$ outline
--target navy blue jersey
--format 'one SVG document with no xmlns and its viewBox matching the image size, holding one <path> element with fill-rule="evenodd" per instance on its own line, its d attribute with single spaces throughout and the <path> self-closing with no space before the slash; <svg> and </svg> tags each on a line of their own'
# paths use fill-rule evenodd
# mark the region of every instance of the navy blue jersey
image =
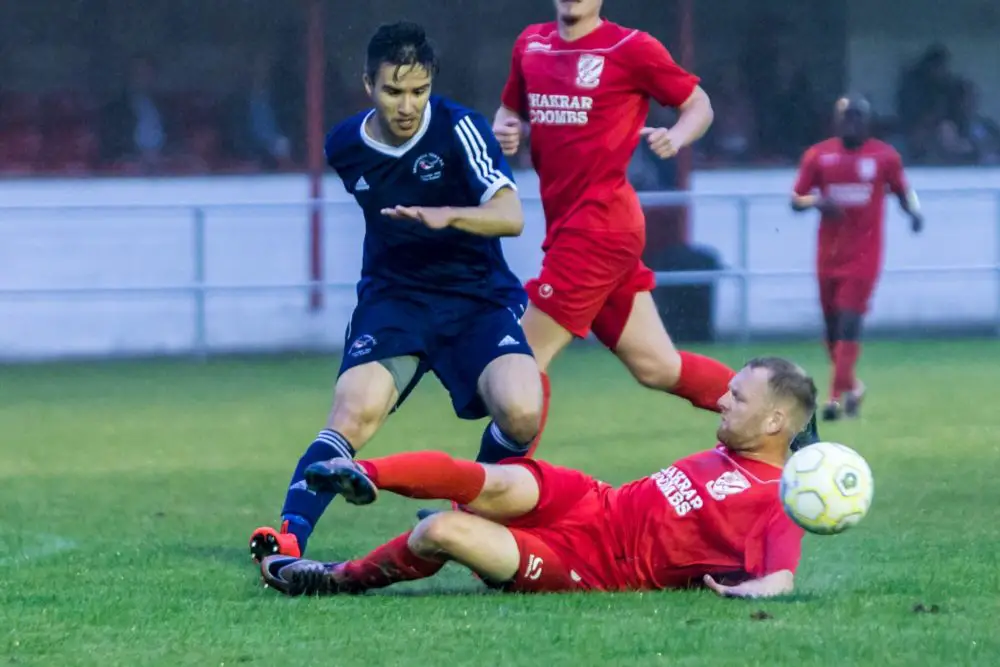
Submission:
<svg viewBox="0 0 1000 667">
<path fill-rule="evenodd" d="M 359 296 L 369 288 L 458 295 L 496 302 L 508 301 L 511 290 L 521 290 L 521 284 L 508 267 L 498 238 L 489 238 L 454 229 L 431 230 L 418 221 L 395 220 L 382 215 L 380 210 L 398 205 L 433 207 L 474 207 L 484 203 L 505 187 L 516 190 L 513 174 L 484 116 L 438 96 L 431 97 L 416 135 L 398 148 L 374 141 L 365 130 L 365 123 L 375 110 L 360 113 L 336 125 L 328 134 L 325 148 L 328 164 L 335 170 L 363 210 L 366 224 L 361 282 L 358 287 Z"/>
</svg>

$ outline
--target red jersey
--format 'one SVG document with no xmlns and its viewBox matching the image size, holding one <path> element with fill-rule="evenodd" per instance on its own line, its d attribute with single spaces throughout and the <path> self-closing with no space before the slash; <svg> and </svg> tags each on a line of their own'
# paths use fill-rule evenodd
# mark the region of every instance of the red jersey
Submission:
<svg viewBox="0 0 1000 667">
<path fill-rule="evenodd" d="M 628 182 L 625 173 L 639 142 L 652 97 L 665 106 L 677 107 L 687 101 L 700 80 L 677 65 L 663 45 L 647 33 L 604 21 L 595 31 L 569 43 L 559 36 L 556 22 L 528 26 L 514 44 L 510 74 L 502 95 L 502 104 L 531 123 L 530 143 L 533 162 L 539 177 L 543 206 L 547 223 L 547 243 L 559 227 L 581 227 L 598 231 L 628 231 L 644 227 L 644 220 L 635 191 Z"/>
<path fill-rule="evenodd" d="M 895 149 L 881 141 L 870 139 L 857 150 L 847 150 L 839 138 L 832 138 L 815 145 L 807 150 L 803 156 L 794 190 L 797 195 L 807 195 L 816 190 L 841 206 L 845 214 L 842 218 L 822 217 L 820 222 L 817 261 L 818 274 L 827 277 L 860 277 L 875 278 L 881 268 L 883 247 L 884 200 L 887 189 L 898 195 L 904 194 L 908 188 L 903 170 L 901 157 Z"/>
<path fill-rule="evenodd" d="M 773 465 L 742 457 L 720 444 L 714 449 L 689 456 L 650 477 L 630 483 L 613 492 L 608 500 L 612 526 L 629 588 L 656 589 L 683 586 L 691 578 L 707 572 L 731 573 L 740 572 L 756 578 L 783 570 L 795 571 L 800 558 L 803 532 L 784 512 L 778 492 L 781 469 Z"/>
</svg>

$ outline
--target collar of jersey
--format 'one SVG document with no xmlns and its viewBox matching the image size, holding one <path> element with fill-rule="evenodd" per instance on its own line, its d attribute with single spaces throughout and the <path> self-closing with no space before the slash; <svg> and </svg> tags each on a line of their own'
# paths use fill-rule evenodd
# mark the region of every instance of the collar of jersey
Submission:
<svg viewBox="0 0 1000 667">
<path fill-rule="evenodd" d="M 388 156 L 398 158 L 405 154 L 419 142 L 426 133 L 431 121 L 432 104 L 428 103 L 419 128 L 417 133 L 403 144 L 399 146 L 392 146 L 375 140 L 369 136 L 365 129 L 367 122 L 375 112 L 373 108 L 364 118 L 360 126 L 359 132 L 362 140 L 367 146 L 378 152 Z"/>
</svg>

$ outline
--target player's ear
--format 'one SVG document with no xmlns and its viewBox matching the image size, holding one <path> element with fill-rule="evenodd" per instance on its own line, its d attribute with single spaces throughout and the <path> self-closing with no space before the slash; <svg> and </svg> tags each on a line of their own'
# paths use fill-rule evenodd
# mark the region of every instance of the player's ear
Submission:
<svg viewBox="0 0 1000 667">
<path fill-rule="evenodd" d="M 769 435 L 776 435 L 780 433 L 785 429 L 788 422 L 788 416 L 782 409 L 776 409 L 771 411 L 766 423 L 766 430 Z"/>
<path fill-rule="evenodd" d="M 369 96 L 373 96 L 374 83 L 366 72 L 363 76 L 363 82 L 366 92 Z"/>
</svg>

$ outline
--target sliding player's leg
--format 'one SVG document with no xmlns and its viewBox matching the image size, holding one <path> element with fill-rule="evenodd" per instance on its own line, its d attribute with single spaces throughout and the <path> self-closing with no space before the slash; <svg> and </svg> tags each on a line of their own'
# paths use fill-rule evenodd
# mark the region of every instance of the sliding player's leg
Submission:
<svg viewBox="0 0 1000 667">
<path fill-rule="evenodd" d="M 558 554 L 528 528 L 507 528 L 501 524 L 514 522 L 558 528 L 560 517 L 565 516 L 593 486 L 593 480 L 579 472 L 525 459 L 500 465 L 485 465 L 453 458 L 443 452 L 414 452 L 355 462 L 344 460 L 330 462 L 319 476 L 309 475 L 310 482 L 323 490 L 342 494 L 350 503 L 367 504 L 375 499 L 378 488 L 409 497 L 445 499 L 465 505 L 476 514 L 442 511 L 422 520 L 413 531 L 397 537 L 364 557 L 343 563 L 323 563 L 279 556 L 265 559 L 261 569 L 265 582 L 287 594 L 320 593 L 353 593 L 434 575 L 449 559 L 469 567 L 489 584 L 525 592 L 572 590 L 579 585 Z"/>
<path fill-rule="evenodd" d="M 281 513 L 281 528 L 260 527 L 250 538 L 250 553 L 256 560 L 273 553 L 301 556 L 318 521 L 333 498 L 330 494 L 310 492 L 305 483 L 305 471 L 312 463 L 341 458 L 349 460 L 369 441 L 391 412 L 403 402 L 426 370 L 420 361 L 426 352 L 419 324 L 423 316 L 410 306 L 389 300 L 382 300 L 372 303 L 362 303 L 355 311 L 346 337 L 344 353 L 331 409 L 325 425 L 300 458 L 292 474 Z"/>
</svg>

